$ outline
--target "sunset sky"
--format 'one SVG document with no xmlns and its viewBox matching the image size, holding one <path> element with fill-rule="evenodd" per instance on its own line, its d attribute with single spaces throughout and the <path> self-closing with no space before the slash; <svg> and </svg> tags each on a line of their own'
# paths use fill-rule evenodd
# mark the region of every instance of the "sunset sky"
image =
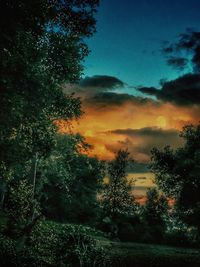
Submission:
<svg viewBox="0 0 200 267">
<path fill-rule="evenodd" d="M 174 148 L 181 146 L 183 141 L 179 136 L 179 132 L 184 125 L 191 123 L 197 124 L 200 119 L 200 79 L 199 74 L 194 73 L 192 66 L 189 64 L 183 68 L 174 68 L 166 63 L 167 59 L 161 49 L 177 41 L 178 36 L 188 29 L 200 30 L 200 18 L 199 14 L 200 0 L 168 0 L 164 1 L 158 0 L 102 0 L 97 17 L 97 33 L 87 42 L 91 53 L 84 63 L 85 71 L 80 84 L 67 84 L 63 86 L 66 93 L 73 92 L 82 99 L 84 114 L 78 123 L 74 123 L 73 132 L 80 132 L 93 147 L 91 154 L 107 160 L 113 159 L 115 152 L 121 148 L 128 149 L 135 161 L 135 167 L 131 170 L 129 175 L 137 176 L 139 181 L 138 186 L 150 186 L 152 176 L 147 168 L 150 158 L 150 151 L 155 146 L 161 148 L 169 144 Z"/>
</svg>

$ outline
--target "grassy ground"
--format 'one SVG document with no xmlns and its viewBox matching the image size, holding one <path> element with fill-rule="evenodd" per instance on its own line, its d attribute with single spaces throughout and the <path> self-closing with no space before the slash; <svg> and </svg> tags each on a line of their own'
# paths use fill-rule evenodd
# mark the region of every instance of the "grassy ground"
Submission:
<svg viewBox="0 0 200 267">
<path fill-rule="evenodd" d="M 101 240 L 101 244 L 105 247 L 107 247 L 112 260 L 112 266 L 117 267 L 177 267 L 179 266 L 184 267 L 200 267 L 200 250 L 196 249 L 191 249 L 171 247 L 167 246 L 146 244 L 130 243 L 114 242 L 103 240 Z"/>
<path fill-rule="evenodd" d="M 84 232 L 96 240 L 98 245 L 105 248 L 111 260 L 107 267 L 180 267 L 200 267 L 200 250 L 196 249 L 184 248 L 172 247 L 168 246 L 147 244 L 133 243 L 118 242 L 114 242 L 108 239 L 104 234 L 93 229 L 89 227 L 83 227 L 81 226 L 79 230 Z M 52 229 L 52 225 L 56 227 L 57 231 L 60 231 L 62 224 L 58 224 L 51 222 L 46 221 L 43 226 Z M 4 217 L 0 216 L 0 229 L 4 228 L 6 221 Z M 72 225 L 65 225 L 70 233 Z"/>
</svg>

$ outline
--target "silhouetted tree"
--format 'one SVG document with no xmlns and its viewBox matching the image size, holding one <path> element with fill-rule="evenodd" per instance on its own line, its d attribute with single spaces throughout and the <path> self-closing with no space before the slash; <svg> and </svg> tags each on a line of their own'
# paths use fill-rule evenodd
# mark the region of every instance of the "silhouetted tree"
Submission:
<svg viewBox="0 0 200 267">
<path fill-rule="evenodd" d="M 127 181 L 127 167 L 131 160 L 129 156 L 129 152 L 125 150 L 119 150 L 116 155 L 115 159 L 108 164 L 108 168 L 107 172 L 108 178 L 108 182 L 103 185 L 103 189 L 100 198 L 101 204 L 103 211 L 103 222 L 105 230 L 112 233 L 115 238 L 118 234 L 118 231 L 121 223 L 123 223 L 129 217 L 133 217 L 135 210 L 136 204 L 135 206 L 134 197 L 132 193 L 132 185 L 133 187 L 132 181 Z"/>
<path fill-rule="evenodd" d="M 126 170 L 130 161 L 129 155 L 129 151 L 119 150 L 117 154 L 116 153 L 116 158 L 111 162 L 109 163 L 108 168 L 108 183 L 106 183 L 104 188 L 102 197 L 103 205 L 104 210 L 113 217 L 117 214 L 123 213 L 121 214 L 129 213 L 131 212 L 134 206 L 134 198 L 132 194 L 132 186 L 131 182 L 133 181 L 127 181 L 127 175 Z"/>
<path fill-rule="evenodd" d="M 50 158 L 47 159 L 43 167 L 42 173 L 46 182 L 44 185 L 42 201 L 43 212 L 48 218 L 60 221 L 90 224 L 94 223 L 98 213 L 98 207 L 97 194 L 103 180 L 104 174 L 104 165 L 96 158 L 90 158 L 86 155 L 81 154 L 80 150 L 87 149 L 88 145 L 80 135 L 58 135 L 56 146 Z"/>
<path fill-rule="evenodd" d="M 151 170 L 155 173 L 156 177 L 156 182 L 158 186 L 167 196 L 175 199 L 176 203 L 178 209 L 182 219 L 190 225 L 196 226 L 200 230 L 200 125 L 195 126 L 193 125 L 189 125 L 184 127 L 182 132 L 181 132 L 180 136 L 185 139 L 185 143 L 183 147 L 178 149 L 174 151 L 171 147 L 167 147 L 162 150 L 159 150 L 155 148 L 152 151 L 152 159 Z"/>
<path fill-rule="evenodd" d="M 160 195 L 157 189 L 156 188 L 152 188 L 147 191 L 147 199 L 142 213 L 144 222 L 147 226 L 146 232 L 147 231 L 149 236 L 150 236 L 149 240 L 145 240 L 150 242 L 154 241 L 159 242 L 163 241 L 164 234 L 165 228 L 165 216 L 167 215 L 168 205 L 167 200 L 164 195 Z"/>
</svg>

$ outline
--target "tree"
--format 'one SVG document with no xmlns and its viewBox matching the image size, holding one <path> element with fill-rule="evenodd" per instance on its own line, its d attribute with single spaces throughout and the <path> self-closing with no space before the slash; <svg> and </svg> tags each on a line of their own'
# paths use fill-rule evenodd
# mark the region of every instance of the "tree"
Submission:
<svg viewBox="0 0 200 267">
<path fill-rule="evenodd" d="M 102 195 L 102 203 L 105 213 L 113 219 L 119 214 L 131 214 L 134 210 L 135 205 L 134 204 L 134 198 L 132 194 L 132 181 L 128 182 L 127 177 L 126 170 L 130 161 L 129 152 L 124 150 L 119 150 L 114 160 L 108 164 L 108 177 L 109 181 L 105 184 L 104 189 Z"/>
<path fill-rule="evenodd" d="M 10 198 L 14 197 L 10 192 L 11 188 L 18 188 L 25 179 L 28 191 L 32 187 L 32 208 L 29 214 L 33 222 L 37 215 L 34 207 L 36 183 L 39 164 L 51 154 L 56 142 L 57 129 L 55 121 L 61 119 L 69 120 L 80 117 L 82 113 L 80 99 L 64 94 L 60 85 L 65 82 L 73 82 L 79 80 L 82 70 L 81 62 L 88 52 L 87 47 L 84 42 L 84 38 L 92 35 L 95 30 L 95 22 L 94 15 L 98 4 L 97 0 L 82 1 L 40 0 L 35 1 L 15 0 L 0 1 L 0 28 L 1 34 L 0 55 L 1 59 L 0 72 L 0 104 L 1 108 L 0 117 L 0 167 L 3 171 L 0 177 L 1 187 L 1 201 L 2 207 L 12 202 Z"/>
<path fill-rule="evenodd" d="M 41 201 L 43 212 L 48 218 L 64 222 L 86 223 L 87 224 L 94 223 L 97 216 L 98 206 L 97 197 L 97 193 L 102 183 L 104 172 L 103 164 L 96 158 L 90 158 L 86 155 L 81 154 L 80 150 L 88 150 L 88 145 L 80 135 L 62 135 L 58 135 L 56 145 L 52 154 L 51 157 L 46 160 L 41 172 L 46 182 L 43 189 L 43 196 Z"/>
<path fill-rule="evenodd" d="M 99 209 L 99 204 L 97 196 L 101 187 L 103 181 L 104 175 L 104 168 L 103 163 L 96 158 L 91 158 L 86 155 L 81 155 L 81 154 L 73 160 L 70 165 L 74 176 L 74 178 L 71 184 L 70 189 L 71 198 L 66 210 L 68 215 L 69 221 L 76 223 L 81 223 L 86 224 L 95 225 L 98 217 Z"/>
<path fill-rule="evenodd" d="M 161 196 L 156 188 L 152 188 L 147 191 L 147 199 L 142 213 L 144 222 L 147 226 L 146 230 L 149 236 L 148 241 L 159 241 L 159 242 L 163 241 L 165 226 L 165 216 L 167 215 L 168 205 L 166 197 L 162 194 Z"/>
<path fill-rule="evenodd" d="M 185 139 L 185 143 L 183 147 L 176 150 L 175 151 L 171 148 L 169 146 L 164 148 L 164 150 L 159 150 L 155 148 L 152 151 L 152 158 L 151 169 L 155 174 L 156 178 L 156 182 L 159 188 L 169 197 L 175 199 L 176 205 L 183 220 L 190 225 L 196 226 L 200 230 L 200 161 L 200 125 L 195 126 L 193 125 L 189 125 L 184 127 L 182 132 L 181 132 L 180 136 Z"/>
<path fill-rule="evenodd" d="M 56 128 L 53 122 L 58 119 L 70 119 L 81 116 L 80 104 L 80 100 L 70 96 L 66 96 L 59 87 L 59 84 L 66 82 L 73 82 L 79 79 L 82 69 L 81 62 L 87 54 L 87 48 L 83 41 L 83 37 L 90 36 L 95 30 L 95 21 L 94 16 L 98 2 L 97 0 L 85 1 L 59 1 L 40 0 L 36 1 L 12 0 L 2 1 L 0 5 L 0 28 L 2 36 L 0 47 L 1 60 L 0 73 L 0 104 L 1 108 L 0 119 L 1 130 L 0 151 L 0 162 L 5 165 L 10 169 L 16 170 L 16 165 L 20 166 L 21 161 L 23 167 L 25 162 L 31 158 L 35 161 L 36 155 L 41 156 L 47 156 L 53 146 Z M 22 174 L 22 170 L 18 171 Z"/>
</svg>

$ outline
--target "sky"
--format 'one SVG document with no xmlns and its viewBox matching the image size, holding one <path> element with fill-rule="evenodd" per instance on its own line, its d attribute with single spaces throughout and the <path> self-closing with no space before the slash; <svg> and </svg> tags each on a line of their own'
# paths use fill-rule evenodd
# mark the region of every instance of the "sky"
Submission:
<svg viewBox="0 0 200 267">
<path fill-rule="evenodd" d="M 178 35 L 184 32 L 186 28 L 199 28 L 200 24 L 199 12 L 200 8 L 200 0 L 106 0 L 100 0 L 100 6 L 97 15 L 97 33 L 87 42 L 91 52 L 85 63 L 85 76 L 102 75 L 109 75 L 117 77 L 130 85 L 158 86 L 160 79 L 167 78 L 174 78 L 179 74 L 167 65 L 164 58 L 161 54 L 161 48 L 165 42 L 175 40 Z"/>
<path fill-rule="evenodd" d="M 153 177 L 148 168 L 151 156 L 151 148 L 156 147 L 161 149 L 169 144 L 174 150 L 185 144 L 179 134 L 183 126 L 189 124 L 198 124 L 200 118 L 200 36 L 194 34 L 192 44 L 187 52 L 181 49 L 189 44 L 182 41 L 181 48 L 178 49 L 179 57 L 170 65 L 166 63 L 170 55 L 163 52 L 163 48 L 171 48 L 170 44 L 177 43 L 182 33 L 192 34 L 200 29 L 200 18 L 199 14 L 200 0 L 167 0 L 163 1 L 159 0 L 102 0 L 97 15 L 97 32 L 87 43 L 91 52 L 85 62 L 85 73 L 79 84 L 67 84 L 62 88 L 66 93 L 73 92 L 81 98 L 84 114 L 81 119 L 73 124 L 73 131 L 78 132 L 85 137 L 87 142 L 93 146 L 90 154 L 104 160 L 112 160 L 119 149 L 128 149 L 131 156 L 135 161 L 134 167 L 129 170 L 129 177 L 137 178 L 137 185 L 139 189 L 151 186 Z M 61 132 L 69 131 L 64 122 L 60 122 Z M 192 61 L 193 55 L 197 60 Z M 196 53 L 191 49 L 196 49 Z"/>
</svg>

